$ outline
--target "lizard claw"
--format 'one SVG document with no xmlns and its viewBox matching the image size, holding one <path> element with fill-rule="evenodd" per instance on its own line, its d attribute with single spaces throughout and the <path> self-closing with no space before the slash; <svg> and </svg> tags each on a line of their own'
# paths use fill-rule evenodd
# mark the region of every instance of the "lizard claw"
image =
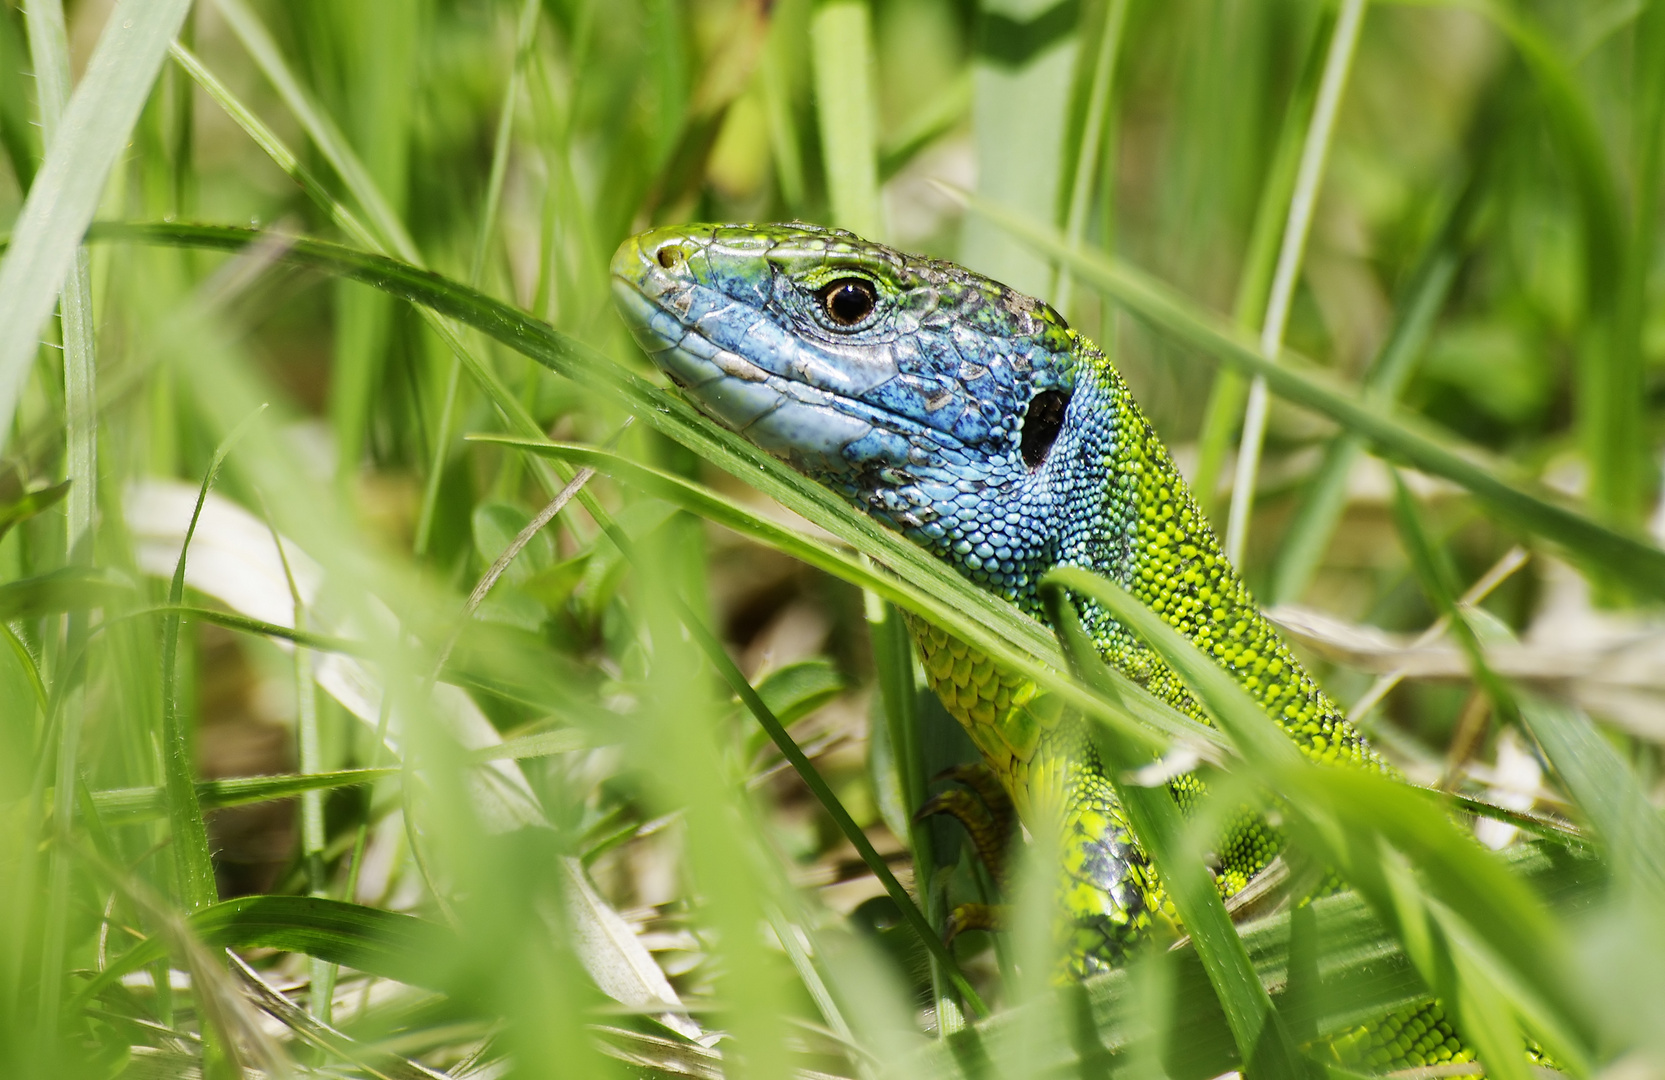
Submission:
<svg viewBox="0 0 1665 1080">
<path fill-rule="evenodd" d="M 982 801 L 998 826 L 1008 838 L 1014 830 L 1016 819 L 1016 812 L 1009 795 L 992 768 L 984 762 L 954 764 L 933 777 L 933 782 L 956 781 L 972 789 Z"/>
</svg>

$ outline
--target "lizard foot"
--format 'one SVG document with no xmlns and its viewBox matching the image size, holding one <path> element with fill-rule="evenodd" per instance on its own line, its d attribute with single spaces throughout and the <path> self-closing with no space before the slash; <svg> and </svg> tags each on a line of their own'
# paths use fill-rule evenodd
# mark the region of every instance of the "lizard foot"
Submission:
<svg viewBox="0 0 1665 1080">
<path fill-rule="evenodd" d="M 1009 906 L 977 903 L 964 903 L 953 908 L 943 928 L 943 937 L 945 944 L 951 944 L 959 934 L 971 930 L 1000 931 L 1009 923 Z"/>
</svg>

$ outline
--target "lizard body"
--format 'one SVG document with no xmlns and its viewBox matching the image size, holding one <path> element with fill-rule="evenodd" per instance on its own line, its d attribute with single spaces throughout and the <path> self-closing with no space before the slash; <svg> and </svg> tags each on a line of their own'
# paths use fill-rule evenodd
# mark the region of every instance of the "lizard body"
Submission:
<svg viewBox="0 0 1665 1080">
<path fill-rule="evenodd" d="M 619 307 L 645 351 L 701 410 L 948 562 L 973 582 L 1043 620 L 1037 582 L 1053 566 L 1079 566 L 1117 580 L 1231 673 L 1306 754 L 1322 762 L 1386 771 L 1387 766 L 1304 669 L 1264 616 L 1225 556 L 1162 442 L 1103 353 L 1046 305 L 953 264 L 913 257 L 844 232 L 795 224 L 667 227 L 625 241 L 611 265 Z M 1049 814 L 1059 827 L 1064 864 L 1061 893 L 1071 966 L 1083 974 L 1109 967 L 1171 910 L 1083 729 L 1032 683 L 923 620 L 909 622 L 930 686 L 967 731 L 1027 822 Z M 1340 1056 L 1358 1064 L 1436 1063 L 1466 1056 L 1435 1004 L 1358 1032 Z M 1176 673 L 1104 611 L 1081 603 L 1082 623 L 1106 661 L 1181 711 L 1206 722 L 1205 712 Z M 1275 858 L 1282 841 L 1273 826 L 1244 812 L 1220 841 L 1217 882 L 1229 897 Z M 1202 783 L 1188 774 L 1169 785 L 1183 809 L 1195 803 Z"/>
</svg>

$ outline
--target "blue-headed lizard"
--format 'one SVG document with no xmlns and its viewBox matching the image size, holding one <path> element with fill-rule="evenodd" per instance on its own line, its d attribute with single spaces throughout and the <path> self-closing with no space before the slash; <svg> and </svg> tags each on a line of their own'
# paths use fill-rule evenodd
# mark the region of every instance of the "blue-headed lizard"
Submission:
<svg viewBox="0 0 1665 1080">
<path fill-rule="evenodd" d="M 953 264 L 914 257 L 840 231 L 795 224 L 659 228 L 624 242 L 612 262 L 615 296 L 639 343 L 671 380 L 706 414 L 828 487 L 1028 614 L 1044 619 L 1037 583 L 1054 566 L 1078 566 L 1116 580 L 1229 671 L 1308 756 L 1323 762 L 1389 771 L 1269 624 L 1226 557 L 1166 449 L 1106 356 L 1046 305 Z M 1165 915 L 1164 893 L 1079 723 L 1037 706 L 1034 685 L 928 623 L 909 622 L 932 688 L 973 739 L 1023 819 L 1052 814 L 1061 838 L 1061 924 L 1070 966 L 1083 975 L 1113 965 Z M 1329 1044 L 1345 1064 L 1378 1068 L 1442 1064 L 1470 1057 L 1436 1003 L 1400 1012 Z M 1104 660 L 1174 707 L 1202 721 L 1207 716 L 1178 675 L 1104 611 L 1084 601 L 1081 618 Z M 1216 880 L 1226 897 L 1239 892 L 1278 855 L 1282 838 L 1262 817 L 1244 812 L 1219 841 Z M 1187 774 L 1169 784 L 1182 809 L 1197 801 L 1202 784 Z"/>
</svg>

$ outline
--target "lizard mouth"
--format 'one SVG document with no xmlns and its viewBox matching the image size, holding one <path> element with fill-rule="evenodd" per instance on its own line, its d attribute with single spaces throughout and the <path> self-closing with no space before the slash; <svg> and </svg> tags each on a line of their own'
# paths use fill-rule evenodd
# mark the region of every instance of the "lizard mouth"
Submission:
<svg viewBox="0 0 1665 1080">
<path fill-rule="evenodd" d="M 804 470 L 851 471 L 878 463 L 904 465 L 920 442 L 958 447 L 958 439 L 871 403 L 859 395 L 897 377 L 896 365 L 887 355 L 846 364 L 808 356 L 791 335 L 762 312 L 700 285 L 691 266 L 715 240 L 716 228 L 695 226 L 656 230 L 624 241 L 609 267 L 616 302 L 640 347 L 702 411 L 766 450 Z M 744 340 L 754 360 L 732 347 Z"/>
</svg>

